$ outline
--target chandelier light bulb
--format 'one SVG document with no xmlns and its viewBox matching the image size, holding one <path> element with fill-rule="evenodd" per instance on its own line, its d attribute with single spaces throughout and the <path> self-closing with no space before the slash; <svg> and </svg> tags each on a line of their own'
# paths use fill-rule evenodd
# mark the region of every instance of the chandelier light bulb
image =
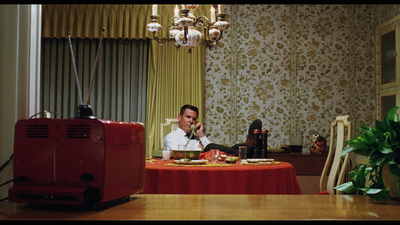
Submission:
<svg viewBox="0 0 400 225">
<path fill-rule="evenodd" d="M 211 6 L 211 11 L 210 9 L 211 13 L 211 23 L 214 23 L 216 20 L 215 14 L 215 10 L 214 7 Z"/>
<path fill-rule="evenodd" d="M 174 10 L 174 17 L 179 17 L 179 9 L 177 5 L 176 6 Z"/>
<path fill-rule="evenodd" d="M 155 4 L 153 4 L 152 9 L 152 15 L 157 15 L 157 5 Z"/>
</svg>

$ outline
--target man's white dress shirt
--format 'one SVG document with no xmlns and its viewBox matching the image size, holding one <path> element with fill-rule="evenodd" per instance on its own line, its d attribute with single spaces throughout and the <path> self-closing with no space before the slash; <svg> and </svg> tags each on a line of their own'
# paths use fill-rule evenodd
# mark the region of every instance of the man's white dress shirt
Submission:
<svg viewBox="0 0 400 225">
<path fill-rule="evenodd" d="M 168 147 L 173 150 L 177 150 L 178 149 L 178 145 L 185 145 L 189 139 L 186 135 L 185 131 L 178 127 L 177 129 L 171 132 L 165 137 L 164 142 L 164 147 Z M 206 136 L 205 136 L 201 138 L 198 138 L 200 137 L 194 135 L 196 139 L 191 139 L 186 147 L 186 149 L 201 149 L 200 146 L 200 141 L 204 148 L 211 142 Z"/>
</svg>

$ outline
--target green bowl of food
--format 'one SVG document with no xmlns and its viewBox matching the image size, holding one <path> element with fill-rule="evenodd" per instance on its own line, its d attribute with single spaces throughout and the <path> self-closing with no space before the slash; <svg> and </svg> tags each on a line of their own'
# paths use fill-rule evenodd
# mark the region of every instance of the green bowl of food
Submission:
<svg viewBox="0 0 400 225">
<path fill-rule="evenodd" d="M 171 150 L 173 154 L 173 159 L 175 160 L 184 159 L 182 158 L 187 158 L 193 160 L 198 160 L 200 155 L 201 149 L 197 149 L 193 150 Z"/>
</svg>

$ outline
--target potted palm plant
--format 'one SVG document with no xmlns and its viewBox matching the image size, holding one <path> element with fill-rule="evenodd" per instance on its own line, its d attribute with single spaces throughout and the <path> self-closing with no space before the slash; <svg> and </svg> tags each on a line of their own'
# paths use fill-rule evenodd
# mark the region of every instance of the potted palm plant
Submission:
<svg viewBox="0 0 400 225">
<path fill-rule="evenodd" d="M 374 199 L 382 199 L 390 197 L 400 199 L 400 185 L 399 181 L 400 173 L 400 120 L 397 111 L 400 106 L 396 106 L 389 111 L 384 117 L 383 121 L 375 120 L 375 127 L 367 127 L 365 124 L 360 126 L 362 133 L 352 139 L 345 142 L 348 146 L 343 149 L 341 156 L 351 152 L 370 158 L 367 164 L 362 164 L 358 167 L 349 173 L 351 181 L 335 187 L 336 190 L 351 194 L 362 194 L 367 195 Z"/>
</svg>

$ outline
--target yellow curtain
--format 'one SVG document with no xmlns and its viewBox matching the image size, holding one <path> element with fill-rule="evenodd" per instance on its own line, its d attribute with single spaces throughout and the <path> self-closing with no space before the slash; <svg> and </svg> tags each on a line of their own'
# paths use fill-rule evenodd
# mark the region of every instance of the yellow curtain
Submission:
<svg viewBox="0 0 400 225">
<path fill-rule="evenodd" d="M 176 49 L 174 42 L 170 41 L 161 46 L 155 41 L 151 41 L 149 57 L 149 66 L 147 88 L 146 126 L 146 143 L 147 155 L 152 155 L 153 149 L 160 149 L 160 123 L 165 123 L 165 118 L 177 118 L 181 106 L 185 104 L 191 104 L 199 107 L 199 121 L 203 123 L 204 109 L 204 90 L 205 56 L 205 46 L 199 46 L 192 50 L 192 54 L 188 54 L 185 48 Z"/>
<path fill-rule="evenodd" d="M 150 45 L 147 90 L 146 123 L 146 143 L 147 155 L 152 155 L 152 151 L 161 148 L 160 143 L 160 123 L 165 123 L 165 118 L 177 118 L 181 106 L 185 104 L 191 104 L 199 107 L 199 121 L 203 123 L 204 109 L 204 95 L 205 55 L 206 47 L 203 45 L 192 49 L 192 54 L 188 54 L 188 50 L 182 47 L 175 49 L 174 41 L 170 40 L 162 45 L 153 40 Z M 162 31 L 155 35 L 160 38 L 168 38 L 168 24 L 169 18 L 173 17 L 173 10 L 176 5 L 158 5 L 158 13 L 160 16 L 159 22 L 163 27 Z M 210 18 L 210 5 L 199 5 L 194 14 L 196 16 L 204 15 Z"/>
<path fill-rule="evenodd" d="M 102 29 L 105 26 L 104 38 L 141 39 L 153 39 L 153 34 L 146 29 L 146 25 L 151 22 L 152 4 L 44 4 L 42 7 L 42 38 L 67 38 L 67 32 L 70 32 L 71 38 L 100 38 Z M 174 16 L 174 11 L 175 5 L 169 4 L 158 5 L 159 22 L 163 27 L 162 31 L 156 33 L 158 38 L 168 38 L 169 33 L 168 28 L 170 18 Z M 194 14 L 196 16 L 204 15 L 210 18 L 210 9 L 211 5 L 199 5 Z"/>
<path fill-rule="evenodd" d="M 147 4 L 136 4 L 132 5 L 126 4 L 52 4 L 44 4 L 42 7 L 42 38 L 67 38 L 67 32 L 70 32 L 71 38 L 100 38 L 102 29 L 105 26 L 104 38 L 140 39 L 152 38 L 152 34 L 146 30 L 146 25 L 151 21 L 150 17 L 151 13 L 151 5 Z"/>
</svg>

